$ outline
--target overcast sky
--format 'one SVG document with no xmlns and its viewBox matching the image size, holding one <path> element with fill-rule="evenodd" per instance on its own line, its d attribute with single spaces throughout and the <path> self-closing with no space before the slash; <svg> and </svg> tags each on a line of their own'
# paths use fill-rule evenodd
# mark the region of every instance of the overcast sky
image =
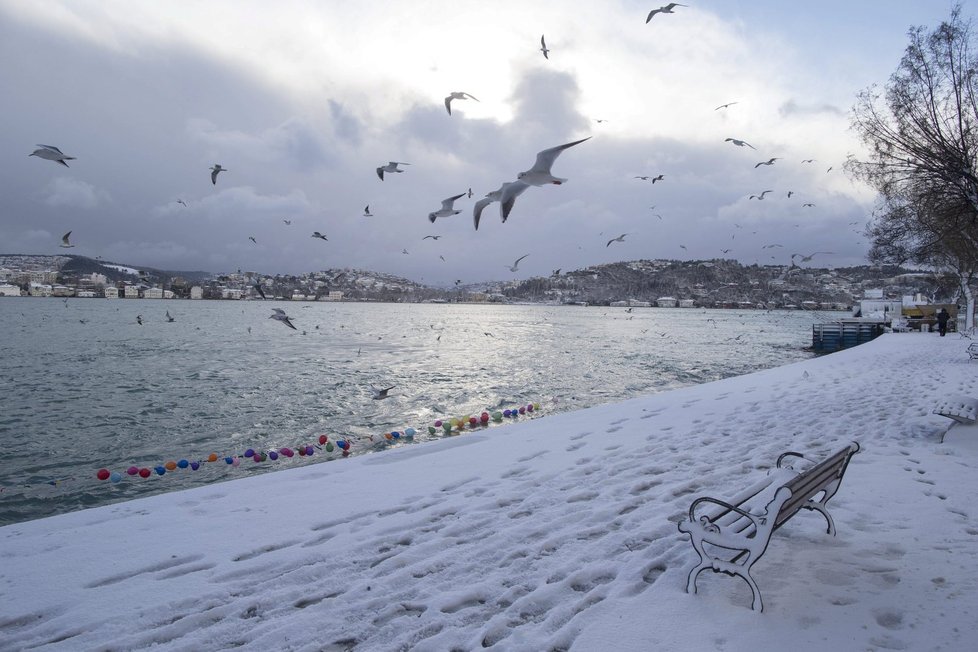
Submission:
<svg viewBox="0 0 978 652">
<path fill-rule="evenodd" d="M 696 1 L 644 21 L 659 3 L 624 0 L 421 0 L 398 2 L 211 0 L 204 2 L 120 0 L 0 0 L 0 253 L 78 254 L 164 269 L 296 273 L 342 267 L 374 269 L 432 285 L 537 276 L 620 260 L 735 258 L 745 264 L 788 263 L 791 254 L 827 251 L 806 264 L 841 266 L 865 263 L 867 243 L 860 233 L 874 206 L 874 193 L 841 170 L 847 155 L 862 152 L 847 117 L 858 91 L 886 80 L 897 69 L 911 25 L 934 27 L 950 15 L 951 0 Z M 532 165 L 537 151 L 589 136 L 593 138 L 560 154 L 552 171 L 568 183 L 531 188 L 519 197 L 505 225 L 492 203 L 475 232 L 471 213 L 476 200 Z M 460 215 L 428 221 L 443 199 L 472 188 L 474 196 L 456 201 Z M 29 155 L 40 144 L 54 145 L 74 159 L 69 168 Z M 407 162 L 403 173 L 378 178 L 375 169 L 391 160 Z M 454 101 L 449 116 L 443 99 L 452 91 L 466 91 L 480 100 Z M 74 249 L 60 249 L 60 236 L 71 229 Z M 226 169 L 212 186 L 209 168 L 218 162 Z M 757 151 L 724 142 L 728 137 L 748 141 Z M 550 49 L 548 61 L 539 50 L 541 33 Z M 663 175 L 656 184 L 633 177 Z M 515 274 L 507 268 L 527 253 Z M 762 202 L 748 197 L 771 189 Z M 774 156 L 775 165 L 754 167 Z M 625 232 L 624 242 L 605 243 Z"/>
</svg>

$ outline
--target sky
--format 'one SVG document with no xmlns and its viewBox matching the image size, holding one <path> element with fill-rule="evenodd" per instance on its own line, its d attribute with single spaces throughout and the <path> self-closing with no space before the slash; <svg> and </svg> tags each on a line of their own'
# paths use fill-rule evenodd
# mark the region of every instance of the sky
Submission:
<svg viewBox="0 0 978 652">
<path fill-rule="evenodd" d="M 0 253 L 77 254 L 158 269 L 289 274 L 348 267 L 386 272 L 431 285 L 521 279 L 623 260 L 734 258 L 745 264 L 788 264 L 792 253 L 824 252 L 807 264 L 833 267 L 864 264 L 868 244 L 861 232 L 874 209 L 875 193 L 843 172 L 846 157 L 864 152 L 848 121 L 857 92 L 885 81 L 897 69 L 911 26 L 935 27 L 951 13 L 952 0 L 867 0 L 860 2 L 783 3 L 772 0 L 693 2 L 645 21 L 655 3 L 612 1 L 469 2 L 460 0 L 375 3 L 80 0 L 0 0 L 0 86 L 4 91 L 0 146 Z M 551 171 L 567 183 L 527 189 L 502 224 L 497 203 L 486 208 L 477 232 L 471 219 L 475 201 L 532 166 L 538 151 L 590 136 L 558 157 Z M 68 168 L 30 155 L 42 143 L 74 157 Z M 462 193 L 457 215 L 428 221 L 443 199 Z M 380 181 L 375 168 L 391 161 L 410 163 Z M 443 99 L 454 90 L 479 98 L 453 101 L 449 116 Z M 219 163 L 225 170 L 212 185 L 209 167 Z M 737 147 L 725 138 L 743 139 L 755 148 Z M 58 246 L 69 230 L 73 249 Z M 656 184 L 634 177 L 664 175 Z M 550 58 L 539 50 L 544 34 Z M 517 273 L 508 268 L 523 254 Z"/>
<path fill-rule="evenodd" d="M 978 428 L 931 412 L 974 415 L 978 381 L 959 337 L 893 333 L 844 351 L 743 376 L 560 414 L 545 400 L 540 419 L 517 418 L 432 441 L 296 468 L 280 456 L 281 472 L 247 475 L 248 460 L 241 460 L 238 479 L 1 527 L 0 646 L 4 649 L 302 650 L 462 650 L 675 651 L 974 650 L 974 625 L 978 610 L 978 512 L 973 508 L 978 464 Z M 677 527 L 701 495 L 729 501 L 750 487 L 772 482 L 751 510 L 757 515 L 776 488 L 807 464 L 789 456 L 795 471 L 772 470 L 782 452 L 797 451 L 815 463 L 855 441 L 858 445 L 836 494 L 826 503 L 837 532 L 829 536 L 822 514 L 801 509 L 778 529 L 752 569 L 764 612 L 751 611 L 752 592 L 743 578 L 705 571 L 697 577 L 696 595 L 683 591 L 699 556 Z M 116 466 L 121 482 L 87 480 L 107 495 L 133 482 L 178 483 L 179 469 L 141 479 Z M 907 368 L 940 369 L 907 381 Z M 695 517 L 711 513 L 709 503 L 698 505 Z M 722 535 L 739 531 L 721 520 Z"/>
</svg>

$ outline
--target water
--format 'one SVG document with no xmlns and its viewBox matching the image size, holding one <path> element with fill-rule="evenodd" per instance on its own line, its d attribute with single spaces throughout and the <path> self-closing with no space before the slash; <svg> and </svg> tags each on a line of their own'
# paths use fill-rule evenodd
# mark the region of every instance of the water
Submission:
<svg viewBox="0 0 978 652">
<path fill-rule="evenodd" d="M 221 456 L 313 443 L 320 434 L 351 438 L 358 453 L 378 451 L 387 446 L 383 433 L 415 427 L 420 441 L 429 438 L 426 428 L 436 420 L 539 402 L 544 415 L 738 375 L 810 357 L 811 323 L 831 317 L 831 313 L 669 309 L 545 306 L 243 302 L 5 298 L 0 299 L 0 437 L 4 449 L 0 473 L 0 525 L 339 457 L 337 453 L 258 464 L 246 459 L 237 469 L 218 463 L 147 479 L 125 477 L 118 485 L 95 479 L 99 467 L 122 472 L 131 465 L 151 468 L 168 460 L 199 460 L 214 452 Z M 287 310 L 298 332 L 268 318 L 273 305 Z M 395 387 L 389 400 L 371 400 L 370 385 Z M 169 324 L 163 314 L 168 310 L 177 320 Z"/>
</svg>

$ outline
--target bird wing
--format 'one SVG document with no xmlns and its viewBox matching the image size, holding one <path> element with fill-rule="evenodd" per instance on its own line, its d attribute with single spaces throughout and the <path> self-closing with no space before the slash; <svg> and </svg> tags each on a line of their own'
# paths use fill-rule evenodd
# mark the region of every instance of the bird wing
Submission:
<svg viewBox="0 0 978 652">
<path fill-rule="evenodd" d="M 460 198 L 467 193 L 461 193 L 461 194 L 451 197 L 442 200 L 442 209 L 447 210 L 453 210 L 453 205 L 454 201 Z"/>
<path fill-rule="evenodd" d="M 284 310 L 280 308 L 272 308 L 272 311 L 278 315 L 285 316 L 285 314 L 286 314 Z"/>
<path fill-rule="evenodd" d="M 476 97 L 468 93 L 462 93 L 470 99 L 472 99 L 476 101 L 480 101 Z"/>
<path fill-rule="evenodd" d="M 281 321 L 286 325 L 294 330 L 298 329 L 295 327 L 287 316 L 286 316 L 281 319 Z"/>
<path fill-rule="evenodd" d="M 515 203 L 515 199 L 529 187 L 529 184 L 519 181 L 510 182 L 504 183 L 500 190 L 500 209 L 502 221 L 505 223 Z"/>
<path fill-rule="evenodd" d="M 212 169 L 211 174 L 211 178 L 213 186 L 214 185 L 216 185 L 216 181 L 219 170 L 217 169 Z"/>
<path fill-rule="evenodd" d="M 658 9 L 654 9 L 649 12 L 646 22 L 647 24 L 657 12 L 658 13 L 663 10 L 660 8 Z"/>
<path fill-rule="evenodd" d="M 536 155 L 536 159 L 534 165 L 529 172 L 539 172 L 549 174 L 553 163 L 559 154 L 566 149 L 581 143 L 591 138 L 589 137 L 562 145 L 543 150 Z"/>
<path fill-rule="evenodd" d="M 615 241 L 615 239 L 613 238 L 607 242 L 606 247 L 609 247 L 611 243 Z"/>
<path fill-rule="evenodd" d="M 47 145 L 41 144 L 37 144 L 37 146 L 54 152 L 58 154 L 63 155 L 63 152 L 58 148 L 54 146 Z"/>
<path fill-rule="evenodd" d="M 484 208 L 494 201 L 493 199 L 487 197 L 479 200 L 475 203 L 473 211 L 473 221 L 475 230 L 478 230 L 479 225 Z"/>
<path fill-rule="evenodd" d="M 518 258 L 514 263 L 514 267 L 518 265 L 522 260 L 526 258 L 529 254 L 527 254 Z"/>
<path fill-rule="evenodd" d="M 70 231 L 66 233 L 62 236 L 62 241 L 67 244 L 69 241 L 69 236 L 70 236 L 72 232 Z"/>
<path fill-rule="evenodd" d="M 383 167 L 378 167 L 377 169 L 376 167 L 376 172 L 379 178 L 383 181 L 384 176 L 383 173 Z"/>
<path fill-rule="evenodd" d="M 446 111 L 447 109 L 449 115 L 451 115 L 451 108 L 450 104 L 452 99 L 454 98 L 451 95 L 446 97 L 444 101 L 445 103 Z"/>
</svg>

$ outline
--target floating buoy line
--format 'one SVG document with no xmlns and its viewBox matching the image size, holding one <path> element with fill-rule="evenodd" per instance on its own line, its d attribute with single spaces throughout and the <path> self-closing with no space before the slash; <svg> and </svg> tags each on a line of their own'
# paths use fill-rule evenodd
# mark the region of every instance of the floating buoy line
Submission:
<svg viewBox="0 0 978 652">
<path fill-rule="evenodd" d="M 344 436 L 334 439 L 323 433 L 310 443 L 263 450 L 248 448 L 242 452 L 222 455 L 214 452 L 203 458 L 187 458 L 171 459 L 153 466 L 131 465 L 124 469 L 99 468 L 94 475 L 97 480 L 111 484 L 117 484 L 127 480 L 139 480 L 201 470 L 207 465 L 219 465 L 226 468 L 240 468 L 243 462 L 258 464 L 270 462 L 285 462 L 296 458 L 308 458 L 321 453 L 329 455 L 326 461 L 348 457 L 356 452 L 386 448 L 401 442 L 412 442 L 419 431 L 411 426 L 400 430 L 385 432 L 380 435 Z M 540 403 L 536 402 L 505 410 L 484 411 L 477 416 L 467 415 L 462 417 L 439 419 L 425 428 L 429 436 L 456 436 L 465 432 L 497 425 L 505 421 L 539 414 Z M 0 486 L 0 497 L 39 488 L 64 486 L 72 482 L 92 480 L 90 473 L 82 476 L 71 476 L 29 484 Z"/>
</svg>

